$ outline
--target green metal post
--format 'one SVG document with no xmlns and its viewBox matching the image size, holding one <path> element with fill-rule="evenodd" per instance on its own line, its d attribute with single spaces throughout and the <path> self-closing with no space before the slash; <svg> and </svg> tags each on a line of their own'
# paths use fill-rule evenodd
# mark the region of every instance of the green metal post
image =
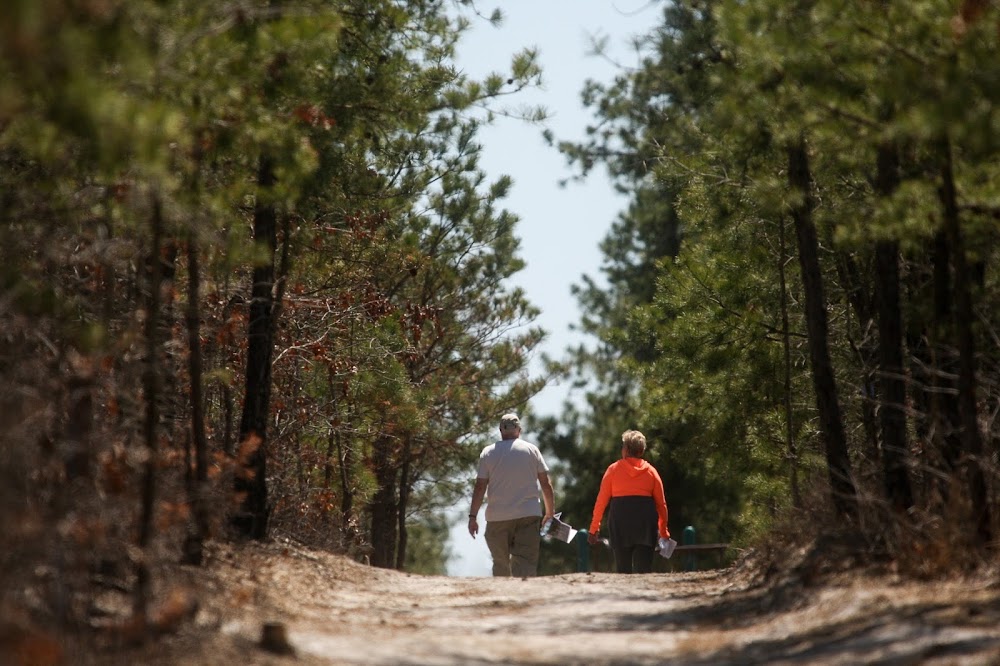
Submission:
<svg viewBox="0 0 1000 666">
<path fill-rule="evenodd" d="M 694 545 L 696 541 L 696 535 L 695 528 L 689 525 L 683 529 L 682 544 L 685 545 Z M 684 566 L 686 571 L 694 571 L 696 568 L 696 558 L 693 551 L 689 551 L 685 554 L 684 561 Z"/>
<path fill-rule="evenodd" d="M 590 546 L 588 542 L 588 530 L 579 530 L 574 539 L 577 546 L 577 572 L 586 573 L 590 571 L 589 555 L 590 553 Z"/>
</svg>

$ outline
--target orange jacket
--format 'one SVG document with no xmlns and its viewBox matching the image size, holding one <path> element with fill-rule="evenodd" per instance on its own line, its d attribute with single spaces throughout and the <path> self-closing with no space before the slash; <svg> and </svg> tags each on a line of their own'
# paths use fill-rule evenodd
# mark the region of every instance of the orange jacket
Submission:
<svg viewBox="0 0 1000 666">
<path fill-rule="evenodd" d="M 658 530 L 660 537 L 669 538 L 667 506 L 662 481 L 656 469 L 645 460 L 638 458 L 623 458 L 610 465 L 604 474 L 594 508 L 590 528 L 590 534 L 597 534 L 606 508 L 612 497 L 631 496 L 652 496 L 658 515 Z"/>
</svg>

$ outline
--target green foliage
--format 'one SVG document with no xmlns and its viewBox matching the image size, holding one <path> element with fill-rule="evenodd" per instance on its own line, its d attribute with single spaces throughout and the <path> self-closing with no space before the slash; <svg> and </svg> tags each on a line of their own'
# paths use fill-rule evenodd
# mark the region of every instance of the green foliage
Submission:
<svg viewBox="0 0 1000 666">
<path fill-rule="evenodd" d="M 426 575 L 447 575 L 447 563 L 451 556 L 448 541 L 449 525 L 443 514 L 437 514 L 411 521 L 408 527 L 409 541 L 405 570 L 412 573 Z"/>
<path fill-rule="evenodd" d="M 44 360 L 55 374 L 68 357 L 96 370 L 93 452 L 95 459 L 114 462 L 123 444 L 141 433 L 143 345 L 149 241 L 153 218 L 162 218 L 166 249 L 158 260 L 164 273 L 162 381 L 168 388 L 157 429 L 165 442 L 163 502 L 181 502 L 189 424 L 184 313 L 188 275 L 181 260 L 188 238 L 196 239 L 203 262 L 201 316 L 206 413 L 221 515 L 227 509 L 233 462 L 244 459 L 257 443 L 234 441 L 242 372 L 246 368 L 247 280 L 251 268 L 275 261 L 280 299 L 271 372 L 268 480 L 275 528 L 309 541 L 357 553 L 402 547 L 402 533 L 386 543 L 374 516 L 404 517 L 409 529 L 404 562 L 421 570 L 440 571 L 446 558 L 442 515 L 466 489 L 454 482 L 475 460 L 469 441 L 503 407 L 523 405 L 545 382 L 527 374 L 527 362 L 544 333 L 531 323 L 538 311 L 507 280 L 521 269 L 515 216 L 502 208 L 511 180 L 488 182 L 478 166 L 477 111 L 492 119 L 500 100 L 540 80 L 534 51 L 516 53 L 506 73 L 471 81 L 454 65 L 455 45 L 469 21 L 437 0 L 254 2 L 217 6 L 188 0 L 76 3 L 13 1 L 0 8 L 0 142 L 3 267 L 4 322 L 12 348 Z M 275 254 L 251 238 L 253 211 L 257 205 L 273 205 L 278 217 L 278 247 Z M 53 403 L 46 436 L 58 441 L 69 417 L 64 406 Z M 264 155 L 274 166 L 275 185 L 258 188 L 258 167 Z M 12 394 L 34 395 L 35 389 L 11 387 Z"/>
<path fill-rule="evenodd" d="M 581 384 L 592 381 L 585 415 L 567 408 L 568 437 L 553 427 L 545 443 L 557 449 L 569 480 L 565 499 L 575 512 L 583 512 L 598 491 L 593 436 L 612 444 L 622 428 L 639 427 L 654 444 L 653 460 L 665 476 L 672 530 L 689 521 L 714 539 L 744 543 L 765 533 L 771 521 L 794 501 L 792 479 L 815 484 L 823 465 L 812 388 L 789 208 L 800 202 L 787 185 L 785 145 L 804 137 L 808 141 L 833 356 L 852 454 L 866 483 L 879 454 L 874 410 L 876 338 L 873 244 L 888 240 L 901 247 L 908 299 L 903 305 L 914 357 L 928 329 L 940 337 L 949 325 L 929 301 L 932 249 L 942 233 L 940 150 L 945 137 L 951 144 L 968 258 L 990 276 L 996 247 L 996 111 L 995 60 L 987 56 L 998 40 L 995 8 L 978 17 L 943 1 L 907 3 L 686 0 L 665 6 L 661 24 L 639 41 L 646 56 L 639 70 L 621 73 L 611 84 L 589 83 L 583 97 L 597 117 L 585 143 L 558 145 L 583 176 L 602 163 L 632 200 L 603 242 L 605 286 L 588 277 L 576 291 L 584 314 L 580 328 L 594 336 L 596 348 L 572 350 L 570 361 Z M 901 150 L 900 185 L 889 197 L 874 194 L 877 149 L 891 143 Z M 985 305 L 993 300 L 988 286 L 976 292 L 983 321 L 994 319 Z M 992 359 L 997 352 L 985 325 L 976 346 Z M 928 438 L 928 414 L 912 414 L 915 436 Z M 938 340 L 937 354 L 952 355 L 955 342 Z M 915 400 L 926 387 L 914 381 L 909 393 Z M 919 439 L 922 451 L 933 451 L 937 443 Z M 923 488 L 925 502 L 933 503 L 933 489 Z M 932 453 L 914 467 L 934 464 Z"/>
</svg>

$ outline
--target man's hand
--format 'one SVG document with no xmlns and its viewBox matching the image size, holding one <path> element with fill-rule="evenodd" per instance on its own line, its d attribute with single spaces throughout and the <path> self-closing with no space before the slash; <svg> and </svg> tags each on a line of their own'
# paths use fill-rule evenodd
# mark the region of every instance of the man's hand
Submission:
<svg viewBox="0 0 1000 666">
<path fill-rule="evenodd" d="M 469 532 L 474 540 L 478 531 L 478 522 L 476 516 L 469 516 L 468 528 Z"/>
<path fill-rule="evenodd" d="M 600 540 L 598 533 L 588 533 L 587 540 L 590 545 L 596 545 Z"/>
</svg>

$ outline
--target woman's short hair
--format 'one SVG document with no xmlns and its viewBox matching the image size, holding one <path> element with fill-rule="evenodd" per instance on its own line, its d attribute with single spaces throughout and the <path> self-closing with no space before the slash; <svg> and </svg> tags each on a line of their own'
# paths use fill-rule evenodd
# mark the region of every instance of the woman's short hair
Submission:
<svg viewBox="0 0 1000 666">
<path fill-rule="evenodd" d="M 630 457 L 640 457 L 644 454 L 646 447 L 646 440 L 644 435 L 640 432 L 636 430 L 626 430 L 622 436 L 622 441 L 626 450 L 626 454 Z"/>
</svg>

